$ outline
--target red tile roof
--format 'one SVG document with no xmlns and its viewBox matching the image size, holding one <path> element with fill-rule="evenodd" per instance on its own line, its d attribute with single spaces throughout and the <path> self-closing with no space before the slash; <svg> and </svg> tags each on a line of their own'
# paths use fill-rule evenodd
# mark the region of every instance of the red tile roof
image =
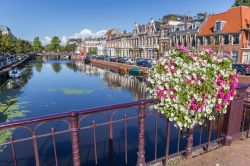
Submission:
<svg viewBox="0 0 250 166">
<path fill-rule="evenodd" d="M 233 7 L 231 8 L 227 11 L 223 13 L 211 15 L 207 18 L 201 27 L 200 32 L 197 34 L 202 35 L 213 35 L 214 33 L 214 28 L 216 21 L 224 21 L 226 22 L 223 28 L 220 32 L 221 33 L 227 33 L 238 32 L 243 29 L 248 28 L 248 25 L 250 21 L 250 8 L 245 6 L 240 6 L 236 7 Z"/>
</svg>

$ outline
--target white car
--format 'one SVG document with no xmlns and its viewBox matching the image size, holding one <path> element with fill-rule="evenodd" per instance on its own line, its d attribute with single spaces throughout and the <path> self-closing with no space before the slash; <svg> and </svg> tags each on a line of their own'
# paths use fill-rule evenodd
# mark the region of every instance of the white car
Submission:
<svg viewBox="0 0 250 166">
<path fill-rule="evenodd" d="M 134 65 L 135 64 L 135 60 L 131 58 L 127 58 L 129 59 L 126 61 L 126 64 Z"/>
</svg>

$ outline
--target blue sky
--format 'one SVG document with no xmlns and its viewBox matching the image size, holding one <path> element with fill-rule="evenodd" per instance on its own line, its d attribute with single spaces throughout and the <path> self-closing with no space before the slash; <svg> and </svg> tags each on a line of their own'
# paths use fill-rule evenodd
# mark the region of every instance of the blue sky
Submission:
<svg viewBox="0 0 250 166">
<path fill-rule="evenodd" d="M 11 28 L 14 35 L 20 38 L 31 40 L 36 36 L 38 36 L 42 39 L 46 36 L 52 36 L 56 35 L 61 37 L 64 36 L 68 37 L 80 32 L 81 30 L 86 28 L 96 32 L 104 29 L 117 28 L 123 30 L 131 30 L 135 22 L 142 23 L 148 22 L 150 18 L 159 19 L 164 15 L 172 13 L 194 15 L 199 12 L 217 13 L 226 11 L 230 7 L 232 6 L 234 0 L 1 0 L 0 7 L 0 25 L 5 25 Z"/>
</svg>

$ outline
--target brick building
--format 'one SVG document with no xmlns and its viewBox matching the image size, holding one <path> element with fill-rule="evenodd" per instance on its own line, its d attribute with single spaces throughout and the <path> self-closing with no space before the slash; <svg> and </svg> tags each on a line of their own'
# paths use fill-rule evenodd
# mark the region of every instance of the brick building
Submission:
<svg viewBox="0 0 250 166">
<path fill-rule="evenodd" d="M 217 52 L 223 56 L 228 57 L 232 59 L 233 63 L 245 63 L 250 64 L 250 8 L 245 6 L 240 6 L 238 7 L 232 7 L 227 11 L 223 13 L 211 15 L 206 20 L 201 27 L 197 35 L 197 45 L 198 50 L 205 48 L 213 48 Z"/>
<path fill-rule="evenodd" d="M 163 16 L 160 27 L 160 36 L 159 38 L 160 52 L 162 55 L 165 51 L 166 52 L 171 48 L 170 41 L 170 33 L 174 30 L 172 29 L 177 29 L 178 25 L 182 24 L 186 21 L 184 20 L 191 20 L 192 18 L 192 17 L 184 15 L 170 14 L 168 15 Z"/>
<path fill-rule="evenodd" d="M 205 13 L 198 13 L 197 16 L 193 17 L 186 17 L 186 19 L 185 20 L 181 20 L 183 21 L 177 25 L 172 26 L 172 28 L 169 34 L 170 42 L 170 48 L 178 46 L 184 46 L 191 50 L 196 50 L 197 48 L 197 34 L 199 31 L 202 24 L 206 19 L 208 15 Z"/>
</svg>

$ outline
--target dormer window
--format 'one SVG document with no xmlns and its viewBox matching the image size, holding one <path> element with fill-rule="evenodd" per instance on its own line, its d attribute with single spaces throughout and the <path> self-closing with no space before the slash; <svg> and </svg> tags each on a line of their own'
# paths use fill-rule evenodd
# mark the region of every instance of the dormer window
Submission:
<svg viewBox="0 0 250 166">
<path fill-rule="evenodd" d="M 196 22 L 192 24 L 192 29 L 197 29 L 199 27 L 200 23 L 201 22 Z"/>
<path fill-rule="evenodd" d="M 172 29 L 173 32 L 175 32 L 177 28 L 176 26 L 173 26 Z"/>
<path fill-rule="evenodd" d="M 214 31 L 221 31 L 222 30 L 225 23 L 225 21 L 216 21 L 214 29 Z"/>
<path fill-rule="evenodd" d="M 184 31 L 185 29 L 185 25 L 181 25 L 179 28 L 179 31 Z"/>
</svg>

